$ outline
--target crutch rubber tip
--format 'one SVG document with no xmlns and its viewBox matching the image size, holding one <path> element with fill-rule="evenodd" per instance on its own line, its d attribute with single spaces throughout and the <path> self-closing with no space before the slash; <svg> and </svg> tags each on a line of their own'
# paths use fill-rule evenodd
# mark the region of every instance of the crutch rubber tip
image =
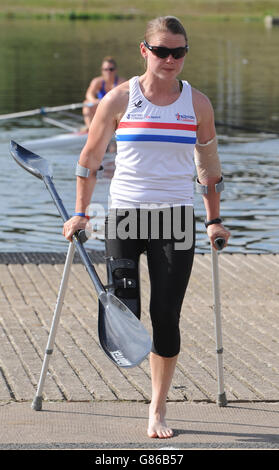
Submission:
<svg viewBox="0 0 279 470">
<path fill-rule="evenodd" d="M 40 411 L 42 408 L 42 397 L 40 396 L 36 396 L 33 401 L 31 407 L 33 409 L 36 411 Z"/>
<path fill-rule="evenodd" d="M 218 395 L 218 400 L 217 402 L 219 407 L 225 407 L 227 405 L 227 401 L 225 392 L 222 392 L 224 393 Z"/>
</svg>

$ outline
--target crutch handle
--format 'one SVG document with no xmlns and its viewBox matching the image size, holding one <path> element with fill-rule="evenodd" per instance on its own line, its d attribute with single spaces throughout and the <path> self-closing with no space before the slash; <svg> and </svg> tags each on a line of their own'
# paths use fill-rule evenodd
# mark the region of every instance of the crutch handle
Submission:
<svg viewBox="0 0 279 470">
<path fill-rule="evenodd" d="M 217 250 L 220 251 L 224 248 L 226 241 L 225 239 L 221 237 L 217 237 L 214 241 L 214 244 Z"/>
<path fill-rule="evenodd" d="M 79 229 L 81 230 L 78 230 L 75 234 L 80 242 L 83 244 L 84 243 L 88 240 L 88 238 L 86 234 L 86 231 L 83 229 Z"/>
</svg>

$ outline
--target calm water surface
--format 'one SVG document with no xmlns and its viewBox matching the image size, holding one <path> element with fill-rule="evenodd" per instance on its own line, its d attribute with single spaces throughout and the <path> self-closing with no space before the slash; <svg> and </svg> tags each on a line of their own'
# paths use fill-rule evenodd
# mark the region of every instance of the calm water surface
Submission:
<svg viewBox="0 0 279 470">
<path fill-rule="evenodd" d="M 279 113 L 278 61 L 279 29 L 266 30 L 262 24 L 200 23 L 196 21 L 188 25 L 189 40 L 191 49 L 186 61 L 182 77 L 209 96 L 214 106 L 216 121 L 224 124 L 217 127 L 220 154 L 226 186 L 222 196 L 222 216 L 232 235 L 227 252 L 279 253 L 279 182 L 279 138 L 275 135 L 278 131 Z M 0 25 L 0 114 L 36 108 L 82 101 L 85 88 L 92 77 L 98 73 L 102 57 L 108 54 L 114 55 L 118 61 L 120 73 L 127 78 L 143 71 L 138 51 L 138 45 L 144 30 L 144 24 L 140 22 L 59 23 L 22 21 L 10 23 L 4 22 Z M 62 221 L 42 182 L 18 167 L 10 156 L 8 145 L 11 138 L 19 143 L 59 134 L 61 130 L 47 125 L 38 117 L 9 121 L 0 121 L 0 152 L 1 170 L 0 174 L 1 222 L 0 251 L 67 251 L 67 243 L 61 235 Z M 75 194 L 74 170 L 81 148 L 80 144 L 54 148 L 41 145 L 37 151 L 52 163 L 55 184 L 69 213 L 74 210 Z M 106 206 L 110 179 L 113 169 L 113 155 L 106 155 L 104 159 L 105 177 L 97 183 L 93 201 Z M 208 251 L 209 247 L 203 224 L 205 212 L 200 195 L 195 195 L 195 210 L 197 218 L 197 251 Z M 103 242 L 90 240 L 86 245 L 90 248 L 103 249 Z M 234 129 L 232 124 L 243 129 Z"/>
</svg>

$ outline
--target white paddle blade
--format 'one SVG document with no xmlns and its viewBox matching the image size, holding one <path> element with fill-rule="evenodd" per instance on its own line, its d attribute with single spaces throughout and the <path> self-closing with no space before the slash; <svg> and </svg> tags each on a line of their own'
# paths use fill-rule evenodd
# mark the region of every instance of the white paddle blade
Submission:
<svg viewBox="0 0 279 470">
<path fill-rule="evenodd" d="M 10 141 L 10 150 L 13 157 L 18 164 L 28 171 L 33 175 L 41 179 L 46 176 L 52 177 L 52 172 L 47 160 L 25 148 L 13 141 Z"/>
<path fill-rule="evenodd" d="M 101 345 L 104 351 L 112 361 L 120 367 L 128 368 L 138 366 L 150 352 L 151 348 L 151 339 L 147 331 L 143 325 L 133 313 L 129 310 L 127 306 L 111 293 L 103 294 L 101 293 L 99 297 L 99 337 Z"/>
</svg>

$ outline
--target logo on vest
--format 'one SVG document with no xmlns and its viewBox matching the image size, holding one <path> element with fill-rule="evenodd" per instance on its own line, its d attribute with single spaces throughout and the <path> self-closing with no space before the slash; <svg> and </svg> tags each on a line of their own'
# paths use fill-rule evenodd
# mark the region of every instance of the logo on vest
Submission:
<svg viewBox="0 0 279 470">
<path fill-rule="evenodd" d="M 144 119 L 144 114 L 142 113 L 128 113 L 126 116 L 127 119 L 136 120 L 140 120 Z"/>
<path fill-rule="evenodd" d="M 180 121 L 184 121 L 193 122 L 195 121 L 195 117 L 191 115 L 187 115 L 178 113 L 175 114 L 177 120 Z"/>
<path fill-rule="evenodd" d="M 140 108 L 142 104 L 142 100 L 140 100 L 136 103 L 134 103 L 134 106 L 138 108 Z"/>
<path fill-rule="evenodd" d="M 159 119 L 162 117 L 159 115 L 145 115 L 145 119 Z"/>
</svg>

